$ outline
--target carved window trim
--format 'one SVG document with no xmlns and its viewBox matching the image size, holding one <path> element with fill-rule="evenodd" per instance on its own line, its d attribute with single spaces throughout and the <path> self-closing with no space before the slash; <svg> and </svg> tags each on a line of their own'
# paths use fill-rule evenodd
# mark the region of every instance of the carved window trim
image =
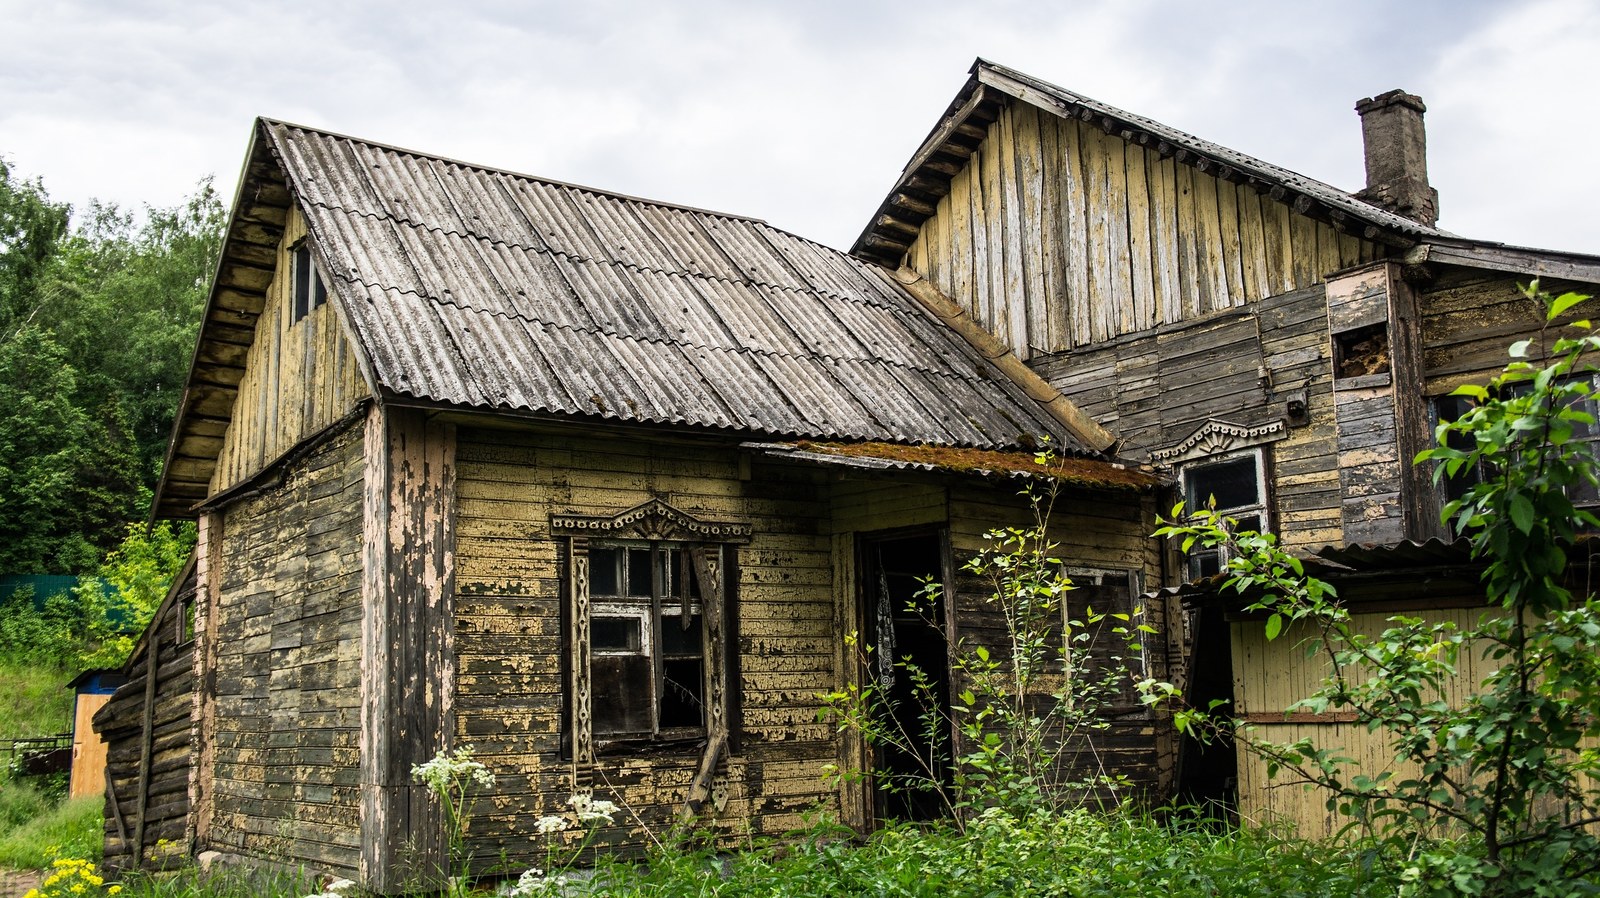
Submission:
<svg viewBox="0 0 1600 898">
<path fill-rule="evenodd" d="M 625 751 L 685 742 L 688 749 L 702 741 L 729 740 L 733 683 L 738 682 L 732 665 L 735 547 L 750 540 L 752 529 L 747 523 L 704 521 L 659 499 L 654 499 L 613 516 L 552 515 L 552 534 L 565 537 L 568 547 L 566 636 L 570 702 L 567 716 L 568 744 L 577 784 L 586 782 L 585 769 L 610 749 Z M 594 654 L 592 626 L 596 610 L 618 604 L 615 596 L 590 596 L 594 574 L 591 553 L 593 549 L 649 546 L 652 551 L 683 552 L 700 593 L 691 610 L 701 616 L 705 711 L 703 727 L 615 738 L 595 731 L 593 671 Z M 660 634 L 662 596 L 652 594 L 652 640 Z"/>
<path fill-rule="evenodd" d="M 1195 461 L 1219 457 L 1236 451 L 1281 441 L 1288 436 L 1286 423 L 1280 420 L 1258 425 L 1244 425 L 1211 418 L 1176 445 L 1151 451 L 1151 460 L 1158 465 L 1176 466 Z"/>
</svg>

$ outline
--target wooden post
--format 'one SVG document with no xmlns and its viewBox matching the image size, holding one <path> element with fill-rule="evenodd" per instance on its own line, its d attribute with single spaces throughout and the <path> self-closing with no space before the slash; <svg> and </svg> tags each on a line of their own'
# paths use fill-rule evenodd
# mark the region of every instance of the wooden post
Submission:
<svg viewBox="0 0 1600 898">
<path fill-rule="evenodd" d="M 437 888 L 450 870 L 441 808 L 411 773 L 411 768 L 452 747 L 454 666 L 451 633 L 454 573 L 455 428 L 430 421 L 422 411 L 374 406 L 368 416 L 365 451 L 362 648 L 360 765 L 362 849 L 359 870 L 365 889 L 388 894 L 403 888 Z"/>
<path fill-rule="evenodd" d="M 154 714 L 159 664 L 160 628 L 162 621 L 156 620 L 150 626 L 146 642 L 147 658 L 140 749 L 139 782 L 136 806 L 137 810 L 132 851 L 132 860 L 134 868 L 141 866 L 144 859 L 144 838 L 146 815 L 149 805 L 149 796 L 153 749 Z"/>
</svg>

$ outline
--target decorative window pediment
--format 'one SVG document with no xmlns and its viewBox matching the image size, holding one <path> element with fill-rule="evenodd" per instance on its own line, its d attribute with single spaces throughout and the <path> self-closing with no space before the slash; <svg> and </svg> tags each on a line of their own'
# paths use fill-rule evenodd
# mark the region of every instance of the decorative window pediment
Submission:
<svg viewBox="0 0 1600 898">
<path fill-rule="evenodd" d="M 1286 424 L 1281 420 L 1254 426 L 1236 424 L 1212 418 L 1194 431 L 1191 435 L 1172 447 L 1151 451 L 1151 460 L 1157 464 L 1173 465 L 1279 441 L 1287 436 Z"/>
<path fill-rule="evenodd" d="M 613 516 L 567 515 L 552 515 L 552 531 L 557 534 L 610 539 L 629 539 L 661 541 L 745 543 L 751 539 L 752 528 L 749 524 L 704 521 L 678 509 L 657 498 Z"/>
</svg>

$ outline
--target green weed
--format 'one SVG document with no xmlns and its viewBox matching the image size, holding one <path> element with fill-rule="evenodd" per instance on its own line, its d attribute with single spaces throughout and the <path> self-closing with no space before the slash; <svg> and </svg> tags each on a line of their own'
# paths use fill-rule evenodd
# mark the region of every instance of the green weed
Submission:
<svg viewBox="0 0 1600 898">
<path fill-rule="evenodd" d="M 101 857 L 104 798 L 94 796 L 71 800 L 23 821 L 0 834 L 0 867 L 20 869 L 43 869 L 54 860 L 62 857 L 95 860 Z M 2 788 L 8 795 L 15 789 L 24 788 L 7 782 Z"/>
<path fill-rule="evenodd" d="M 21 738 L 53 735 L 68 731 L 72 722 L 73 693 L 65 685 L 76 674 L 51 665 L 30 664 L 12 659 L 0 660 L 0 709 L 0 738 Z"/>
</svg>

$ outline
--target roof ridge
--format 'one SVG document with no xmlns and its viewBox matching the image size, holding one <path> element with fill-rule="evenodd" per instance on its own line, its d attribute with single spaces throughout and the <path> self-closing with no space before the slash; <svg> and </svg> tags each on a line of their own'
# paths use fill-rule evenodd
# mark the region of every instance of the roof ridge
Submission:
<svg viewBox="0 0 1600 898">
<path fill-rule="evenodd" d="M 440 162 L 493 175 L 499 175 L 592 194 L 628 202 L 734 220 L 746 221 L 766 225 L 765 221 L 759 218 L 634 195 L 484 164 L 358 137 L 351 135 L 260 115 L 257 120 L 266 126 L 294 130 L 364 145 L 381 150 Z"/>
</svg>

